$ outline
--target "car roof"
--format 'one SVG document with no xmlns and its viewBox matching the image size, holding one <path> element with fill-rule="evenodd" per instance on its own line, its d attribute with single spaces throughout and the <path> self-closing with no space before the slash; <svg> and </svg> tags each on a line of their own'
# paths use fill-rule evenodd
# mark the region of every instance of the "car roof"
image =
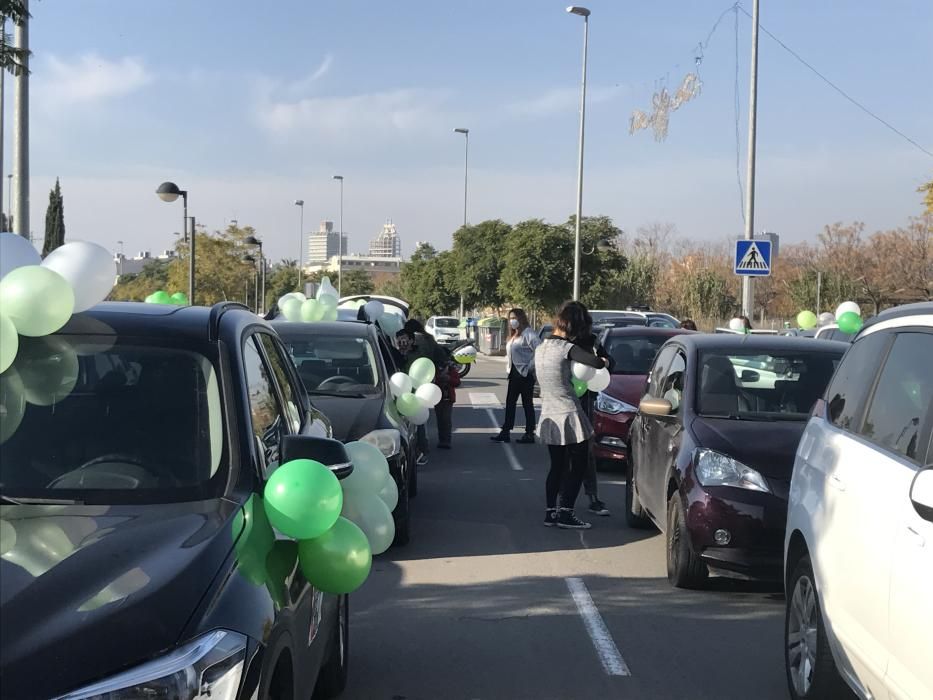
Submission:
<svg viewBox="0 0 933 700">
<path fill-rule="evenodd" d="M 869 319 L 864 325 L 857 337 L 861 337 L 876 330 L 909 326 L 922 326 L 933 327 L 933 302 L 920 302 L 890 308 Z"/>
<path fill-rule="evenodd" d="M 275 320 L 271 323 L 272 327 L 283 337 L 323 335 L 361 338 L 370 336 L 373 331 L 372 324 L 362 321 L 310 322 L 296 322 Z"/>
<path fill-rule="evenodd" d="M 827 352 L 838 351 L 841 355 L 848 347 L 848 343 L 827 340 L 815 344 L 812 339 L 794 336 L 735 334 L 711 334 L 691 332 L 683 335 L 678 335 L 678 341 L 690 349 L 703 350 L 748 350 L 765 352 L 776 351 L 790 351 Z"/>
<path fill-rule="evenodd" d="M 630 327 L 612 328 L 606 330 L 608 337 L 643 336 L 648 336 L 671 337 L 678 335 L 691 335 L 697 332 L 679 328 L 671 328 L 640 326 L 628 326 Z"/>
</svg>

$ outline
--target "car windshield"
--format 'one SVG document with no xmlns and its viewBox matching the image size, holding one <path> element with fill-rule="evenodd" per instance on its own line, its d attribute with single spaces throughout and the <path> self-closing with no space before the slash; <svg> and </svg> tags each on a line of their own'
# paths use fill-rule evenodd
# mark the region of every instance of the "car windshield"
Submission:
<svg viewBox="0 0 933 700">
<path fill-rule="evenodd" d="M 648 315 L 648 321 L 647 325 L 651 327 L 666 328 L 675 328 L 679 327 L 678 322 L 664 315 Z"/>
<path fill-rule="evenodd" d="M 454 329 L 459 327 L 459 320 L 455 318 L 448 318 L 440 317 L 435 319 L 435 327 L 449 329 Z"/>
<path fill-rule="evenodd" d="M 11 500 L 37 498 L 98 504 L 149 503 L 199 500 L 222 495 L 226 484 L 224 424 L 214 348 L 170 347 L 153 338 L 105 339 L 101 336 L 60 335 L 33 339 L 22 338 L 15 364 L 0 376 L 0 493 Z"/>
<path fill-rule="evenodd" d="M 595 325 L 609 319 L 615 319 L 627 317 L 630 318 L 638 318 L 639 314 L 632 314 L 621 311 L 602 310 L 604 311 L 589 311 Z"/>
<path fill-rule="evenodd" d="M 822 396 L 843 353 L 776 352 L 772 354 L 756 353 L 732 353 L 721 351 L 703 351 L 700 357 L 697 390 L 697 410 L 700 416 L 753 420 L 806 420 L 815 402 Z"/>
<path fill-rule="evenodd" d="M 654 359 L 659 349 L 669 338 L 665 335 L 620 335 L 614 336 L 610 335 L 605 344 L 605 349 L 614 360 L 613 374 L 626 375 L 647 375 Z"/>
<path fill-rule="evenodd" d="M 372 346 L 367 339 L 343 335 L 308 334 L 291 335 L 280 327 L 279 331 L 285 341 L 303 382 L 309 393 L 313 395 L 366 396 L 378 394 L 381 390 L 379 371 Z"/>
</svg>

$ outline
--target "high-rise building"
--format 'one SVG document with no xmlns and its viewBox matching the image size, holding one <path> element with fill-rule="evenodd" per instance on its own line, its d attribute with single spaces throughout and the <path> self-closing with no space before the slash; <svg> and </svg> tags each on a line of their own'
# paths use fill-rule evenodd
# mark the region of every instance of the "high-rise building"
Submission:
<svg viewBox="0 0 933 700">
<path fill-rule="evenodd" d="M 341 246 L 341 234 L 334 231 L 334 223 L 330 221 L 322 221 L 319 230 L 308 235 L 308 251 L 307 264 L 318 264 L 326 262 L 331 258 L 340 255 L 347 255 L 347 233 L 343 233 Z"/>
<path fill-rule="evenodd" d="M 401 242 L 397 232 L 397 228 L 389 218 L 384 225 L 382 232 L 375 237 L 370 243 L 369 248 L 369 256 L 376 257 L 396 258 L 401 257 Z"/>
</svg>

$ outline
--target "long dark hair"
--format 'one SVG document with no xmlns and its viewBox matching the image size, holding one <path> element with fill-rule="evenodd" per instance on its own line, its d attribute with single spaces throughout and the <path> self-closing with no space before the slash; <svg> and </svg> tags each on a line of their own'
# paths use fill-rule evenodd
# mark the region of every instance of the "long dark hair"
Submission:
<svg viewBox="0 0 933 700">
<path fill-rule="evenodd" d="M 577 301 L 567 301 L 561 307 L 554 322 L 555 329 L 569 340 L 573 341 L 583 338 L 588 338 L 592 332 L 593 320 L 586 306 Z"/>
<path fill-rule="evenodd" d="M 510 328 L 510 338 L 513 338 L 522 334 L 530 325 L 526 312 L 520 308 L 514 308 L 509 311 L 509 316 L 515 316 L 519 323 L 518 328 Z"/>
</svg>

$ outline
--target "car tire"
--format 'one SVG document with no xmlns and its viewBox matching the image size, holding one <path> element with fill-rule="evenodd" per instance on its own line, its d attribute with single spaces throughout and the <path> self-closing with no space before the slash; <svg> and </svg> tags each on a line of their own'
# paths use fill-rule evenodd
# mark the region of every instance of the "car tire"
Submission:
<svg viewBox="0 0 933 700">
<path fill-rule="evenodd" d="M 809 555 L 804 555 L 797 563 L 789 582 L 785 613 L 785 670 L 790 696 L 795 700 L 818 700 L 854 697 L 837 670 L 829 645 L 812 567 Z M 793 653 L 791 647 L 791 636 L 796 640 Z"/>
<path fill-rule="evenodd" d="M 406 546 L 410 541 L 410 491 L 408 486 L 400 491 L 398 504 L 393 512 L 395 524 L 395 536 L 393 542 L 393 546 Z"/>
<path fill-rule="evenodd" d="M 625 517 L 626 523 L 630 528 L 637 529 L 647 529 L 651 528 L 652 524 L 649 518 L 645 515 L 645 511 L 638 501 L 634 486 L 634 468 L 630 462 L 627 468 L 625 498 Z"/>
<path fill-rule="evenodd" d="M 349 596 L 343 595 L 338 597 L 337 614 L 337 619 L 328 652 L 327 659 L 319 674 L 313 697 L 323 699 L 334 698 L 341 694 L 347 685 L 348 675 L 349 649 Z"/>
<path fill-rule="evenodd" d="M 675 491 L 668 502 L 667 517 L 666 547 L 667 551 L 667 573 L 669 582 L 676 588 L 694 589 L 702 587 L 708 576 L 708 568 L 693 550 L 686 524 L 686 516 L 680 494 Z"/>
</svg>

